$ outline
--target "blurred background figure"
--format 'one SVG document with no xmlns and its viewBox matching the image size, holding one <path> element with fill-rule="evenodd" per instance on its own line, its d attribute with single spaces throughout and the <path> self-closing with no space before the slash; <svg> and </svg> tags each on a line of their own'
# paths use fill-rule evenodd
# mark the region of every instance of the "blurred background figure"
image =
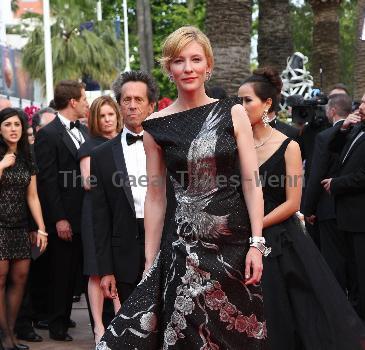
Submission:
<svg viewBox="0 0 365 350">
<path fill-rule="evenodd" d="M 101 277 L 97 265 L 94 238 L 92 223 L 93 218 L 90 188 L 91 184 L 90 177 L 90 156 L 93 149 L 118 135 L 122 128 L 122 119 L 118 104 L 109 96 L 102 96 L 95 99 L 90 107 L 89 128 L 90 139 L 80 146 L 78 155 L 85 193 L 83 203 L 81 230 L 83 249 L 83 259 L 84 257 L 83 271 L 84 275 L 89 276 L 88 283 L 88 293 L 90 309 L 92 316 L 93 330 L 96 344 L 104 333 L 104 326 L 102 318 L 104 301 L 104 297 L 102 289 L 100 285 Z M 115 313 L 119 310 L 120 306 L 119 298 L 113 299 Z"/>
<path fill-rule="evenodd" d="M 53 108 L 47 107 L 44 108 L 36 112 L 32 117 L 32 126 L 34 134 L 35 135 L 40 129 L 48 124 L 53 121 L 56 116 L 56 112 Z"/>
<path fill-rule="evenodd" d="M 223 99 L 228 97 L 227 93 L 225 89 L 219 86 L 213 86 L 211 87 L 206 89 L 206 93 L 210 98 L 219 99 Z"/>
<path fill-rule="evenodd" d="M 9 100 L 5 98 L 0 97 L 0 111 L 6 108 L 10 108 L 11 107 L 11 103 L 10 100 Z"/>
</svg>

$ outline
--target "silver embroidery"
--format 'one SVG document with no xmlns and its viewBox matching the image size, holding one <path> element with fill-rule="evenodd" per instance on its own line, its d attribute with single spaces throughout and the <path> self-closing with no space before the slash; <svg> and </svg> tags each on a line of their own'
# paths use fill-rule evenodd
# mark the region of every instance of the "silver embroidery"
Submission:
<svg viewBox="0 0 365 350">
<path fill-rule="evenodd" d="M 142 315 L 140 321 L 140 325 L 142 330 L 150 332 L 154 332 L 157 328 L 157 317 L 153 312 L 149 312 L 147 313 Z"/>
<path fill-rule="evenodd" d="M 186 190 L 171 176 L 171 180 L 174 186 L 177 203 L 175 218 L 177 225 L 177 235 L 193 240 L 217 238 L 221 235 L 231 235 L 231 231 L 228 229 L 227 220 L 229 215 L 217 216 L 204 211 L 217 191 L 217 171 L 215 157 L 215 150 L 218 138 L 217 132 L 220 118 L 219 115 L 220 110 L 215 111 L 215 106 L 206 119 L 200 131 L 190 146 L 187 159 L 188 163 L 188 174 L 189 182 Z"/>
<path fill-rule="evenodd" d="M 95 350 L 112 350 L 106 345 L 108 344 L 104 341 L 100 341 L 102 342 L 99 342 L 96 346 Z"/>
</svg>

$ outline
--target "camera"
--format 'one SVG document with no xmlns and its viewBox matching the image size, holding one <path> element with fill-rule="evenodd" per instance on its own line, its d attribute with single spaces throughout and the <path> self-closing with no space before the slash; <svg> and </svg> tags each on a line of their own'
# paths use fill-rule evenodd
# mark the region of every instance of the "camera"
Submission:
<svg viewBox="0 0 365 350">
<path fill-rule="evenodd" d="M 311 98 L 304 99 L 302 95 L 292 95 L 287 97 L 286 102 L 287 106 L 292 107 L 292 119 L 294 123 L 298 123 L 302 124 L 309 123 L 320 126 L 328 122 L 326 114 L 325 106 L 328 102 L 328 97 L 324 94 L 320 93 L 315 96 Z"/>
</svg>

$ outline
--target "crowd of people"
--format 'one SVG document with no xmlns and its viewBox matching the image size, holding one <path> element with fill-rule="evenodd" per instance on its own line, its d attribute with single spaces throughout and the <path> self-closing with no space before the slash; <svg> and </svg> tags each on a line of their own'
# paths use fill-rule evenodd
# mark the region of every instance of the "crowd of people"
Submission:
<svg viewBox="0 0 365 350">
<path fill-rule="evenodd" d="M 157 112 L 158 88 L 152 76 L 140 70 L 121 73 L 112 85 L 115 99 L 109 96 L 97 97 L 89 108 L 83 83 L 64 79 L 55 86 L 53 105 L 36 112 L 29 128 L 23 111 L 10 106 L 9 101 L 0 98 L 0 326 L 2 333 L 1 347 L 8 350 L 29 348 L 17 340 L 43 341 L 34 328 L 47 328 L 51 339 L 58 341 L 73 341 L 67 330 L 76 325 L 70 318 L 76 282 L 87 275 L 87 299 L 96 350 L 139 349 L 196 349 L 365 350 L 365 258 L 362 251 L 365 246 L 365 227 L 360 215 L 365 193 L 364 132 L 365 94 L 357 110 L 353 111 L 351 98 L 343 85 L 336 86 L 330 93 L 326 109 L 327 123 L 316 129 L 309 123 L 300 130 L 276 119 L 282 85 L 279 74 L 269 66 L 258 69 L 242 83 L 235 97 L 217 96 L 204 88 L 214 69 L 214 58 L 209 39 L 196 27 L 182 27 L 170 35 L 163 45 L 161 66 L 177 90 L 177 97 L 172 104 Z M 306 230 L 296 215 L 299 210 L 305 215 Z"/>
</svg>

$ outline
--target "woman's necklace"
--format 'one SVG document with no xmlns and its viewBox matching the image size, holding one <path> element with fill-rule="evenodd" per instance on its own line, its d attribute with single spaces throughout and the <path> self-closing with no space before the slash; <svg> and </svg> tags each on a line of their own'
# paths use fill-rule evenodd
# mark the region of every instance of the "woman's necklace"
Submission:
<svg viewBox="0 0 365 350">
<path fill-rule="evenodd" d="M 259 144 L 254 146 L 256 150 L 257 149 L 261 147 L 272 137 L 274 128 L 273 128 L 270 126 L 271 129 L 270 134 L 266 139 Z"/>
</svg>

